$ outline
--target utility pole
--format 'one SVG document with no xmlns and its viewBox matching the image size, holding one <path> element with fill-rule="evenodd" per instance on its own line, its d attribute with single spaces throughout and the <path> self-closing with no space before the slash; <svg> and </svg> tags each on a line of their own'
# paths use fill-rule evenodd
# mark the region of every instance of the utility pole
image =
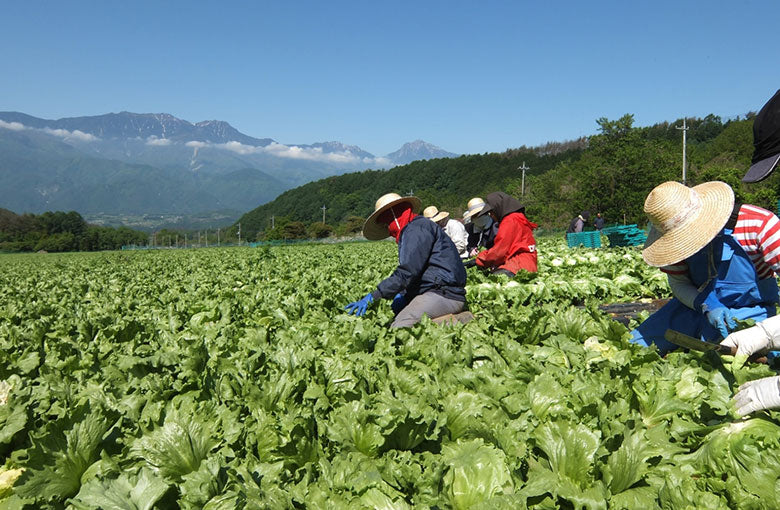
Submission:
<svg viewBox="0 0 780 510">
<path fill-rule="evenodd" d="M 239 222 L 238 227 L 238 244 L 240 247 L 241 243 L 241 225 Z"/>
<path fill-rule="evenodd" d="M 185 232 L 185 241 L 184 246 L 186 250 L 188 242 L 187 239 L 187 235 Z"/>
<path fill-rule="evenodd" d="M 220 246 L 220 229 L 218 228 L 217 232 L 218 242 L 218 246 Z"/>
<path fill-rule="evenodd" d="M 524 196 L 524 188 L 525 174 L 526 170 L 527 170 L 531 169 L 525 165 L 525 161 L 523 161 L 522 166 L 518 167 L 519 170 L 522 170 L 521 191 L 521 195 Z"/>
<path fill-rule="evenodd" d="M 682 127 L 675 127 L 683 132 L 683 145 L 682 166 L 682 184 L 687 186 L 686 179 L 686 135 L 688 128 L 686 124 L 686 119 L 684 118 Z"/>
<path fill-rule="evenodd" d="M 322 220 L 323 225 L 325 222 L 325 213 L 326 207 L 324 204 L 321 209 L 322 209 L 323 213 Z"/>
</svg>

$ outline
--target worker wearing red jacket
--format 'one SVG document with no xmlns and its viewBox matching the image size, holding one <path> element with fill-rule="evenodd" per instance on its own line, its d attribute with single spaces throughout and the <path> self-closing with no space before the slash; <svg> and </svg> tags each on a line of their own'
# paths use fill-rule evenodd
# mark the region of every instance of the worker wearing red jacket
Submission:
<svg viewBox="0 0 780 510">
<path fill-rule="evenodd" d="M 476 265 L 489 270 L 496 274 L 504 274 L 511 277 L 522 269 L 531 272 L 537 272 L 537 260 L 536 243 L 532 232 L 538 225 L 529 221 L 524 213 L 525 208 L 519 201 L 503 192 L 494 192 L 486 196 L 486 206 L 479 212 L 478 216 L 490 215 L 494 222 L 498 223 L 498 230 L 492 247 L 479 253 L 476 259 Z"/>
</svg>

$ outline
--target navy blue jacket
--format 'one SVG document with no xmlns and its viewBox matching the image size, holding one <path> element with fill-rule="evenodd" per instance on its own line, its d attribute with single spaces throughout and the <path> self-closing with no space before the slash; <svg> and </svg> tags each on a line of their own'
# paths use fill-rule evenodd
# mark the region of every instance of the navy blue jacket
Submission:
<svg viewBox="0 0 780 510">
<path fill-rule="evenodd" d="M 401 230 L 398 243 L 399 255 L 399 265 L 390 276 L 378 284 L 377 289 L 372 294 L 375 300 L 381 298 L 391 299 L 398 293 L 404 292 L 408 302 L 417 295 L 431 291 L 450 299 L 465 302 L 465 294 L 466 272 L 454 243 L 439 225 L 422 216 L 417 216 Z"/>
<path fill-rule="evenodd" d="M 466 229 L 468 236 L 467 249 L 470 253 L 473 248 L 483 247 L 487 249 L 492 248 L 497 232 L 498 232 L 499 222 L 492 222 L 491 226 L 488 231 L 475 231 L 475 226 L 473 222 L 471 222 L 466 225 Z"/>
</svg>

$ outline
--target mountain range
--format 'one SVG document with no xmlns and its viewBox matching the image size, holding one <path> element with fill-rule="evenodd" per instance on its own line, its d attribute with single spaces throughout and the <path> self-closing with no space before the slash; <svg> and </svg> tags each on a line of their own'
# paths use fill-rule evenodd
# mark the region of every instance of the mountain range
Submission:
<svg viewBox="0 0 780 510">
<path fill-rule="evenodd" d="M 308 144 L 282 144 L 271 138 L 257 138 L 241 133 L 226 122 L 215 120 L 192 123 L 169 114 L 142 114 L 127 112 L 52 120 L 39 118 L 18 112 L 0 112 L 0 207 L 20 213 L 38 213 L 51 210 L 75 210 L 84 215 L 194 214 L 218 210 L 247 211 L 271 200 L 284 191 L 321 178 L 368 169 L 388 168 L 417 160 L 458 156 L 420 140 L 408 143 L 393 153 L 378 157 L 356 146 L 333 141 Z"/>
</svg>

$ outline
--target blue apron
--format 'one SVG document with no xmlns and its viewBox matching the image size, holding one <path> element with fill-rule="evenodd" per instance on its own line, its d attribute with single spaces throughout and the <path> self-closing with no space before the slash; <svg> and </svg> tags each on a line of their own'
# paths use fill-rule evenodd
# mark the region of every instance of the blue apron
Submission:
<svg viewBox="0 0 780 510">
<path fill-rule="evenodd" d="M 714 290 L 719 301 L 728 308 L 740 319 L 753 319 L 758 322 L 775 315 L 778 301 L 778 286 L 774 276 L 759 280 L 753 263 L 728 229 L 724 229 L 714 240 L 697 253 L 687 259 L 690 280 L 699 290 L 699 296 L 706 296 Z M 631 342 L 646 346 L 655 344 L 662 355 L 678 347 L 664 339 L 666 329 L 672 329 L 704 341 L 717 342 L 723 339 L 718 330 L 709 323 L 703 313 L 689 308 L 674 297 L 632 332 Z"/>
</svg>

